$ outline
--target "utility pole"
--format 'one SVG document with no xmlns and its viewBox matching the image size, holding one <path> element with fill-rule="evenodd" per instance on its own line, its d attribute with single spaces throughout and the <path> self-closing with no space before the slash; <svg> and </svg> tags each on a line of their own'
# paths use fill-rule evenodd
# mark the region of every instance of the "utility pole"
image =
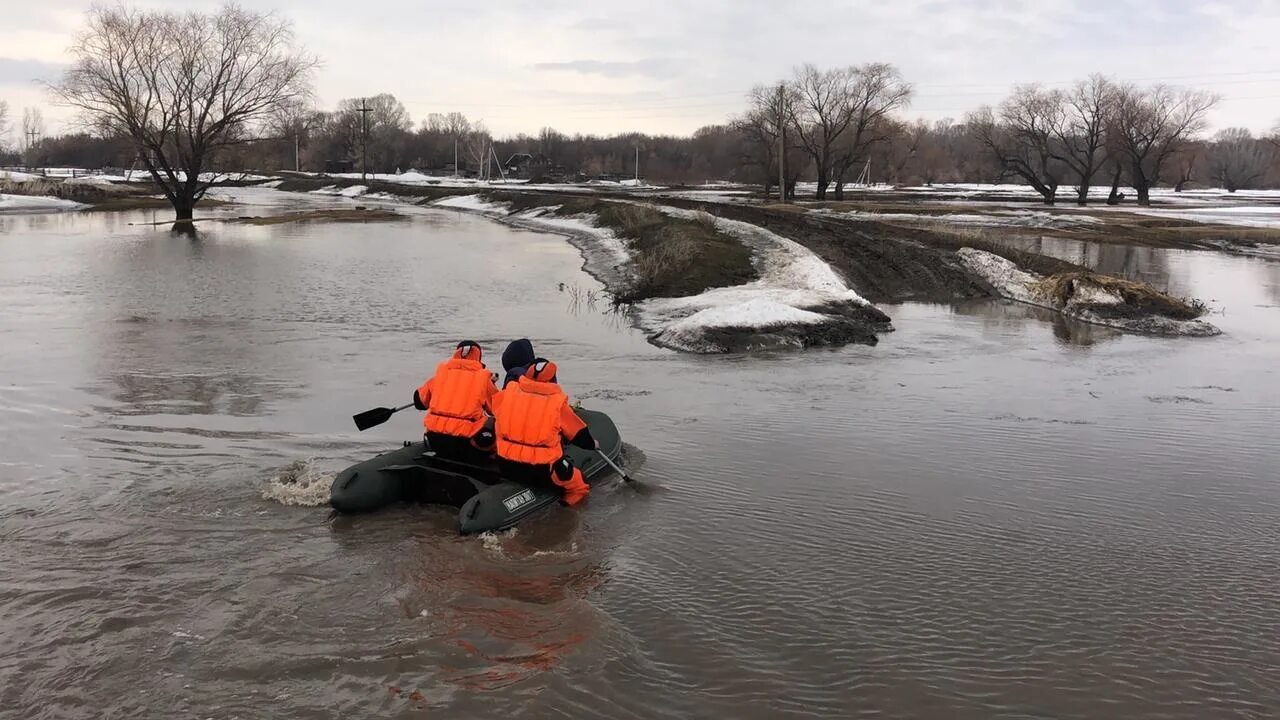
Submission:
<svg viewBox="0 0 1280 720">
<path fill-rule="evenodd" d="M 778 148 L 777 152 L 779 173 L 779 190 L 780 202 L 785 204 L 787 200 L 786 195 L 785 172 L 785 120 L 783 114 L 784 110 L 784 87 L 781 82 L 778 87 L 777 112 Z"/>
<path fill-rule="evenodd" d="M 362 171 L 362 181 L 366 179 L 367 169 L 367 157 L 368 113 L 372 112 L 372 108 L 367 107 L 366 101 L 362 97 L 361 105 L 357 110 L 361 115 L 361 129 L 362 143 L 361 141 L 362 161 L 361 165 Z"/>
<path fill-rule="evenodd" d="M 635 184 L 637 188 L 639 185 L 638 162 L 639 162 L 639 150 L 638 145 L 635 150 Z"/>
<path fill-rule="evenodd" d="M 458 141 L 456 137 L 454 139 L 454 178 L 456 179 L 458 176 Z"/>
<path fill-rule="evenodd" d="M 295 130 L 295 172 L 300 172 L 300 133 Z"/>
</svg>

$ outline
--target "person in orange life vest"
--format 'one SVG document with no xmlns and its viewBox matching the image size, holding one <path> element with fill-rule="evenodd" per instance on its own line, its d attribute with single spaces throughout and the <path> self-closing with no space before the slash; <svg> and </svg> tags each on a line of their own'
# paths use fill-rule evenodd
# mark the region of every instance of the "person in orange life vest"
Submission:
<svg viewBox="0 0 1280 720">
<path fill-rule="evenodd" d="M 564 503 L 575 506 L 590 492 L 581 472 L 564 453 L 561 443 L 562 438 L 583 449 L 595 449 L 599 447 L 583 420 L 573 411 L 568 398 L 556 382 L 556 364 L 538 357 L 517 381 L 508 385 L 495 396 L 491 404 L 495 419 L 496 445 L 499 467 L 505 478 L 532 485 L 550 485 L 561 490 Z"/>
<path fill-rule="evenodd" d="M 494 378 L 482 362 L 482 348 L 474 341 L 461 341 L 451 358 L 437 366 L 435 374 L 414 391 L 414 406 L 427 412 L 423 420 L 427 443 L 434 452 L 449 458 L 466 461 L 479 461 L 488 455 L 473 439 L 484 431 L 491 401 L 498 391 L 494 383 Z"/>
</svg>

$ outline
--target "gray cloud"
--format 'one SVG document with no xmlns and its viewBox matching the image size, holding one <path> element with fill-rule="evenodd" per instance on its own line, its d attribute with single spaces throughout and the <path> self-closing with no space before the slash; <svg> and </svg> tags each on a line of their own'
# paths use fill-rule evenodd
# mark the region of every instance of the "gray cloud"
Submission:
<svg viewBox="0 0 1280 720">
<path fill-rule="evenodd" d="M 636 61 L 616 61 L 578 60 L 562 62 L 545 62 L 532 65 L 533 69 L 541 71 L 565 71 L 599 75 L 610 78 L 618 78 L 630 76 L 638 76 L 654 78 L 666 78 L 678 73 L 683 63 L 675 58 L 649 58 Z"/>
<path fill-rule="evenodd" d="M 49 81 L 56 80 L 64 70 L 65 65 L 40 61 L 0 57 L 0 85 L 25 85 L 37 81 Z"/>
</svg>

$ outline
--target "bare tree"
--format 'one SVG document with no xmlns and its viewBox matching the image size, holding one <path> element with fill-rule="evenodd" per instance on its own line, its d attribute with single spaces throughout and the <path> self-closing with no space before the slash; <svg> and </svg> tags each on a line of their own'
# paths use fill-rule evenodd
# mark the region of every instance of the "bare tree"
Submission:
<svg viewBox="0 0 1280 720">
<path fill-rule="evenodd" d="M 1061 97 L 1063 104 L 1062 120 L 1052 130 L 1060 149 L 1059 157 L 1071 170 L 1077 180 L 1077 204 L 1086 206 L 1092 179 L 1105 160 L 1106 131 L 1115 93 L 1114 85 L 1102 75 L 1094 74 L 1086 80 L 1077 83 Z"/>
<path fill-rule="evenodd" d="M 1115 112 L 1113 127 L 1118 136 L 1118 146 L 1122 154 L 1140 205 L 1150 205 L 1150 189 L 1157 184 L 1169 158 L 1204 129 L 1208 111 L 1219 101 L 1217 96 L 1206 92 L 1190 90 L 1176 90 L 1162 84 L 1143 90 L 1128 84 L 1116 90 Z"/>
<path fill-rule="evenodd" d="M 393 95 L 386 92 L 369 97 L 340 100 L 335 114 L 339 117 L 339 125 L 352 133 L 354 155 L 359 159 L 367 160 L 374 172 L 389 172 L 395 168 L 397 157 L 404 144 L 405 136 L 413 127 L 407 108 Z M 368 112 L 361 112 L 360 108 L 366 108 Z"/>
<path fill-rule="evenodd" d="M 0 152 L 7 146 L 9 127 L 9 107 L 6 101 L 0 99 Z"/>
<path fill-rule="evenodd" d="M 37 108 L 28 107 L 24 109 L 21 130 L 22 134 L 21 147 L 25 153 L 32 150 L 38 140 L 43 134 L 45 128 L 42 111 Z"/>
<path fill-rule="evenodd" d="M 294 171 L 301 171 L 301 149 L 307 142 L 311 133 L 323 124 L 324 117 L 307 99 L 282 105 L 272 111 L 267 122 L 269 130 L 273 136 L 289 141 L 293 145 Z"/>
<path fill-rule="evenodd" d="M 767 197 L 779 178 L 778 165 L 780 143 L 787 144 L 787 128 L 794 113 L 798 95 L 785 82 L 772 86 L 756 86 L 749 93 L 749 107 L 746 113 L 732 122 L 733 128 L 742 136 L 745 148 L 744 161 L 759 168 L 764 193 Z"/>
<path fill-rule="evenodd" d="M 489 155 L 493 140 L 492 136 L 482 122 L 477 121 L 470 124 L 470 129 L 460 138 L 460 146 L 467 160 L 474 162 L 477 170 L 481 177 L 487 178 L 487 173 L 485 169 L 489 166 L 490 159 Z"/>
<path fill-rule="evenodd" d="M 1242 128 L 1229 128 L 1218 132 L 1208 153 L 1210 176 L 1229 192 L 1233 193 L 1240 189 L 1251 189 L 1266 175 L 1272 160 L 1271 149 L 1263 142 L 1253 137 L 1249 130 Z"/>
<path fill-rule="evenodd" d="M 1171 154 L 1167 164 L 1172 170 L 1172 176 L 1175 192 L 1182 192 L 1186 185 L 1196 180 L 1204 169 L 1208 152 L 1207 144 L 1202 141 L 1190 141 Z"/>
<path fill-rule="evenodd" d="M 1035 85 L 1017 86 L 1012 96 L 1002 103 L 997 114 L 989 106 L 969 115 L 968 122 L 976 138 L 1008 171 L 1022 178 L 1040 194 L 1047 205 L 1054 204 L 1058 187 L 1065 169 L 1054 130 L 1064 124 L 1063 100 L 1061 92 L 1043 89 Z"/>
<path fill-rule="evenodd" d="M 848 69 L 852 81 L 846 89 L 849 121 L 838 137 L 833 160 L 833 167 L 836 184 L 835 199 L 843 199 L 843 190 L 850 172 L 860 168 L 867 159 L 872 146 L 886 141 L 894 129 L 890 113 L 909 104 L 913 90 L 892 64 L 872 63 Z"/>
<path fill-rule="evenodd" d="M 816 199 L 825 199 L 827 190 L 833 178 L 836 142 L 853 120 L 850 100 L 854 79 L 854 68 L 842 68 L 824 71 L 807 64 L 796 69 L 792 85 L 796 98 L 791 125 L 795 127 L 799 143 L 812 159 L 817 175 Z"/>
<path fill-rule="evenodd" d="M 1280 150 L 1280 121 L 1272 128 L 1267 139 L 1269 143 L 1273 145 L 1278 150 Z"/>
<path fill-rule="evenodd" d="M 81 111 L 87 123 L 104 133 L 131 137 L 139 157 L 174 208 L 177 222 L 190 221 L 194 208 L 214 181 L 204 174 L 220 154 L 281 108 L 309 96 L 309 77 L 318 62 L 294 46 L 290 23 L 272 14 L 253 12 L 229 3 L 213 14 L 132 10 L 122 6 L 96 6 L 87 13 L 87 26 L 70 50 L 74 63 L 52 90 L 63 103 Z"/>
</svg>

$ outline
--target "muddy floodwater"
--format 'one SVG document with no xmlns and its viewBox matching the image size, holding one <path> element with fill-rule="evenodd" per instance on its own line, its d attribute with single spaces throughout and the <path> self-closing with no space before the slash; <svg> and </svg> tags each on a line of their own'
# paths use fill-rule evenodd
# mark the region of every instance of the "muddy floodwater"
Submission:
<svg viewBox="0 0 1280 720">
<path fill-rule="evenodd" d="M 1280 716 L 1280 263 L 1199 252 L 1055 246 L 1063 256 L 1210 300 L 1219 339 L 1153 339 L 1065 323 L 1037 310 L 1003 303 L 885 306 L 897 329 L 875 346 L 751 356 L 688 356 L 656 348 L 596 298 L 600 290 L 565 240 L 446 211 L 419 210 L 392 224 L 203 225 L 195 242 L 146 225 L 151 213 L 0 216 L 0 717 L 24 718 L 549 718 L 1270 718 Z M 420 434 L 419 414 L 406 412 L 377 429 L 357 434 L 350 415 L 373 406 L 401 404 L 459 338 L 484 342 L 493 366 L 507 340 L 526 335 L 558 364 L 570 395 L 616 419 L 637 484 L 598 486 L 582 510 L 559 509 L 506 535 L 460 539 L 452 511 L 418 507 L 335 521 L 322 504 L 334 471 Z"/>
</svg>

